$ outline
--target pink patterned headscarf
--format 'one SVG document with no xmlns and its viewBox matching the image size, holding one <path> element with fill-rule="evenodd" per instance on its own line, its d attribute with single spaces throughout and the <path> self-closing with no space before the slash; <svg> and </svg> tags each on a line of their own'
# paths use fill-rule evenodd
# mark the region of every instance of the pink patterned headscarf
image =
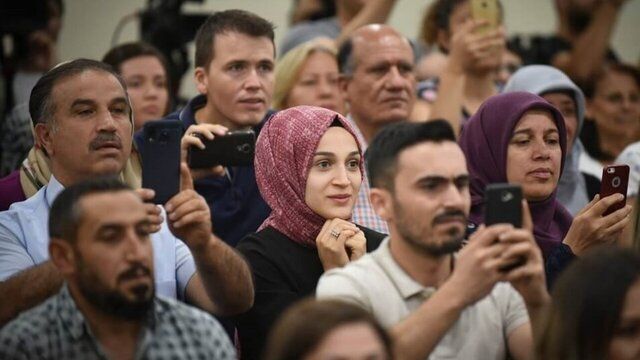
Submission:
<svg viewBox="0 0 640 360">
<path fill-rule="evenodd" d="M 254 164 L 257 183 L 262 196 L 272 210 L 270 216 L 265 220 L 260 229 L 270 226 L 284 234 L 292 240 L 307 246 L 315 247 L 315 240 L 326 220 L 311 209 L 305 202 L 305 192 L 307 179 L 315 153 L 321 138 L 334 121 L 338 121 L 356 140 L 354 131 L 343 117 L 334 111 L 312 106 L 297 106 L 279 112 L 269 119 L 262 129 L 256 143 L 255 160 Z M 358 149 L 362 159 L 362 151 L 358 143 Z M 359 169 L 364 174 L 362 161 Z"/>
</svg>

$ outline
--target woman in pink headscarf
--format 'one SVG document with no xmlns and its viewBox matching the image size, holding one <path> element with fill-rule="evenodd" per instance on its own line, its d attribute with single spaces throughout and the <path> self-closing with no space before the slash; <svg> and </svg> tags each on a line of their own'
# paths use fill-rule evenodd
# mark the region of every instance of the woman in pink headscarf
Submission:
<svg viewBox="0 0 640 360">
<path fill-rule="evenodd" d="M 253 272 L 256 296 L 253 309 L 237 318 L 242 357 L 249 359 L 259 358 L 270 327 L 281 313 L 292 303 L 304 297 L 313 295 L 319 278 L 327 270 L 342 266 L 377 248 L 385 235 L 357 225 L 350 221 L 363 176 L 363 156 L 353 131 L 344 118 L 336 112 L 318 107 L 300 106 L 282 111 L 273 116 L 264 126 L 257 141 L 255 163 L 256 180 L 262 195 L 273 211 L 257 232 L 241 240 L 237 247 L 250 264 Z"/>
</svg>

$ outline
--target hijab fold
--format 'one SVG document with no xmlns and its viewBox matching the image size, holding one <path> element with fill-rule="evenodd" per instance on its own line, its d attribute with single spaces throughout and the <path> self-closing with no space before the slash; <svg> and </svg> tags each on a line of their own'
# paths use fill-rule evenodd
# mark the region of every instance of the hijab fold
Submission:
<svg viewBox="0 0 640 360">
<path fill-rule="evenodd" d="M 486 186 L 493 183 L 507 183 L 507 151 L 514 129 L 521 118 L 528 110 L 543 110 L 549 113 L 558 129 L 560 145 L 562 152 L 561 173 L 565 165 L 566 143 L 566 132 L 562 116 L 556 108 L 542 98 L 534 94 L 522 92 L 513 92 L 494 96 L 485 101 L 476 113 L 463 128 L 460 138 L 460 145 L 466 156 L 470 175 L 470 188 L 472 204 L 470 218 L 473 223 L 480 224 L 484 222 L 484 198 Z M 528 201 L 534 225 L 534 236 L 546 259 L 552 249 L 561 243 L 571 224 L 572 218 L 568 212 L 556 199 L 557 188 L 547 199 L 540 201 Z"/>
<path fill-rule="evenodd" d="M 256 152 L 254 164 L 257 184 L 264 199 L 273 211 L 259 228 L 273 227 L 293 241 L 311 247 L 315 247 L 315 240 L 326 220 L 313 211 L 305 202 L 306 183 L 316 150 L 322 137 L 329 127 L 336 121 L 356 139 L 355 133 L 344 117 L 333 111 L 322 108 L 309 106 L 298 106 L 278 112 L 267 121 L 261 131 L 256 144 Z M 362 150 L 358 144 L 358 150 L 362 158 Z M 363 175 L 363 166 L 361 161 L 360 170 Z"/>
</svg>

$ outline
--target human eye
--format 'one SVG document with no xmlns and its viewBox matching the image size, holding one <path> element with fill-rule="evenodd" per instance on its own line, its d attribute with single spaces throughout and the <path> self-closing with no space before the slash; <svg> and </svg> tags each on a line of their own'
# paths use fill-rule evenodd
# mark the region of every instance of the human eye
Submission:
<svg viewBox="0 0 640 360">
<path fill-rule="evenodd" d="M 614 93 L 606 96 L 606 99 L 610 102 L 617 104 L 618 104 L 622 103 L 623 99 L 623 95 L 619 93 Z"/>
<path fill-rule="evenodd" d="M 406 75 L 411 74 L 413 71 L 413 66 L 410 64 L 404 64 L 404 63 L 398 65 L 398 70 L 401 74 Z"/>
<path fill-rule="evenodd" d="M 159 88 L 165 88 L 167 87 L 167 83 L 165 78 L 159 78 L 154 80 L 154 85 Z"/>
<path fill-rule="evenodd" d="M 314 86 L 317 84 L 317 80 L 313 78 L 305 78 L 300 81 L 300 85 L 305 86 Z"/>
<path fill-rule="evenodd" d="M 546 139 L 547 144 L 552 145 L 558 145 L 559 143 L 559 136 L 556 134 L 552 135 L 548 135 Z"/>
<path fill-rule="evenodd" d="M 359 170 L 360 166 L 360 159 L 352 159 L 347 162 L 347 168 L 351 170 Z"/>
<path fill-rule="evenodd" d="M 322 170 L 327 169 L 331 166 L 331 162 L 329 160 L 325 159 L 324 159 L 316 162 L 315 165 L 316 167 Z"/>
<path fill-rule="evenodd" d="M 125 105 L 127 104 L 120 104 L 112 106 L 111 111 L 114 114 L 120 115 L 124 115 L 128 114 L 128 106 Z"/>
<path fill-rule="evenodd" d="M 78 107 L 80 108 L 76 108 L 75 113 L 83 117 L 85 117 L 93 115 L 95 113 L 95 109 L 94 109 L 91 107 Z"/>
<path fill-rule="evenodd" d="M 261 62 L 258 66 L 258 71 L 260 71 L 262 73 L 269 73 L 273 71 L 274 67 L 273 63 L 269 62 Z"/>
<path fill-rule="evenodd" d="M 242 72 L 245 68 L 245 64 L 241 62 L 233 62 L 227 67 L 228 71 L 232 72 L 233 73 L 237 73 Z"/>
<path fill-rule="evenodd" d="M 128 88 L 138 88 L 142 86 L 142 80 L 138 79 L 134 79 L 127 81 L 127 83 L 126 84 Z"/>
<path fill-rule="evenodd" d="M 456 179 L 455 181 L 455 185 L 460 191 L 469 187 L 470 182 L 469 178 L 465 176 L 466 177 L 461 177 Z"/>
</svg>

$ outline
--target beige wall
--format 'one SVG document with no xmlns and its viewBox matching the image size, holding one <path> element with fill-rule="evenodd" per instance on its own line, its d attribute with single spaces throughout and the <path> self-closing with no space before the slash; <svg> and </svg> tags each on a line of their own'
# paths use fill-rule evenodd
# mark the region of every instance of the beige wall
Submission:
<svg viewBox="0 0 640 360">
<path fill-rule="evenodd" d="M 109 49 L 112 34 L 119 20 L 124 16 L 144 7 L 147 0 L 65 0 L 66 12 L 64 18 L 64 26 L 60 36 L 59 56 L 62 61 L 78 57 L 100 58 Z M 505 8 L 505 22 L 509 34 L 548 33 L 553 31 L 555 26 L 555 15 L 553 7 L 553 0 L 502 0 Z M 213 11 L 234 8 L 242 8 L 256 13 L 272 21 L 276 26 L 276 41 L 278 42 L 287 27 L 287 18 L 292 0 L 205 0 L 205 5 L 187 4 L 184 11 Z M 613 47 L 625 61 L 637 63 L 640 58 L 640 0 L 629 0 L 625 7 L 617 25 L 613 40 Z M 389 22 L 409 37 L 416 37 L 423 10 L 432 0 L 397 0 L 397 4 Z M 120 37 L 120 42 L 137 39 L 139 26 L 137 21 L 132 21 L 124 27 Z M 188 95 L 195 94 L 190 74 L 183 80 L 183 94 Z"/>
</svg>

